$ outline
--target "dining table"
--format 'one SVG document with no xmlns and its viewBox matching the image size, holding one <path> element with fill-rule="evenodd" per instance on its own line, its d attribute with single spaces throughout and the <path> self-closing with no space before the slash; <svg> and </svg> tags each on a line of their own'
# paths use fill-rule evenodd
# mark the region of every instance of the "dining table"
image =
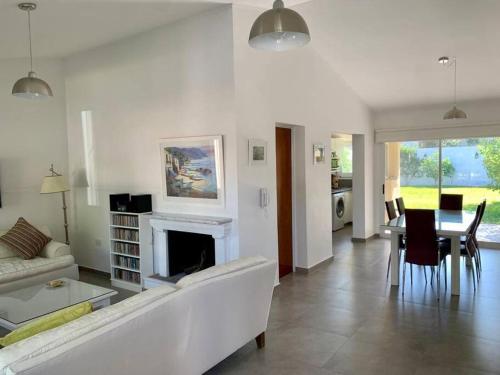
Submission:
<svg viewBox="0 0 500 375">
<path fill-rule="evenodd" d="M 437 236 L 451 239 L 451 295 L 460 296 L 460 256 L 461 236 L 465 236 L 469 232 L 475 216 L 473 213 L 461 210 L 447 210 L 435 209 L 435 226 Z M 399 237 L 406 233 L 405 215 L 403 214 L 398 217 L 389 221 L 380 227 L 384 231 L 390 231 L 391 245 L 391 284 L 398 287 L 400 278 L 400 259 L 399 252 L 400 244 Z"/>
</svg>

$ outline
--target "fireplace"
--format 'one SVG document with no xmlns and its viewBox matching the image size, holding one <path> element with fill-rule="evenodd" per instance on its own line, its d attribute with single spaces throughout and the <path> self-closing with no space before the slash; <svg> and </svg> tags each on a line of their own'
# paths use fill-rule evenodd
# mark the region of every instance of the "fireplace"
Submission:
<svg viewBox="0 0 500 375">
<path fill-rule="evenodd" d="M 186 214 L 162 213 L 155 213 L 151 216 L 150 223 L 153 229 L 153 264 L 154 274 L 144 277 L 144 288 L 156 287 L 165 283 L 174 283 L 185 274 L 228 262 L 232 259 L 229 237 L 231 232 L 232 218 L 203 216 Z"/>
<path fill-rule="evenodd" d="M 181 276 L 197 272 L 215 265 L 215 239 L 210 235 L 197 233 L 167 230 L 168 252 L 168 259 L 170 275 L 172 277 Z"/>
</svg>

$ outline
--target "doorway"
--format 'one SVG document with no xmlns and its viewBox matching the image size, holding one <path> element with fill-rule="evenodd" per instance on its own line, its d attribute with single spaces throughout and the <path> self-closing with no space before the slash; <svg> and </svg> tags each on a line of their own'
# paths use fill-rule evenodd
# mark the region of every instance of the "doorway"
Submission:
<svg viewBox="0 0 500 375">
<path fill-rule="evenodd" d="M 276 127 L 276 170 L 277 192 L 277 209 L 278 231 L 278 251 L 279 273 L 280 278 L 292 272 L 293 270 L 293 221 L 292 198 L 292 188 L 293 184 L 292 171 L 292 130 L 289 128 Z"/>
</svg>

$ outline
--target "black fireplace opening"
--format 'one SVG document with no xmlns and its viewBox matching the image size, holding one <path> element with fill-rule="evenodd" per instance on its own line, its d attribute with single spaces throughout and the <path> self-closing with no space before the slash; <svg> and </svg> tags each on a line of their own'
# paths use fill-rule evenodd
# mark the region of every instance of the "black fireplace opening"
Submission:
<svg viewBox="0 0 500 375">
<path fill-rule="evenodd" d="M 168 239 L 169 273 L 171 277 L 177 275 L 186 275 L 197 272 L 215 265 L 215 239 L 210 235 L 188 232 L 174 231 L 169 230 L 167 237 Z"/>
</svg>

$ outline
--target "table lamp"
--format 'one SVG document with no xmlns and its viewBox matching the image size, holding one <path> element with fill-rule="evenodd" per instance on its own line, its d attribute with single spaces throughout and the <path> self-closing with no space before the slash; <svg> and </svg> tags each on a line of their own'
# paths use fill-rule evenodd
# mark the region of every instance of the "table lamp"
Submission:
<svg viewBox="0 0 500 375">
<path fill-rule="evenodd" d="M 42 184 L 40 193 L 45 194 L 62 193 L 63 208 L 64 218 L 64 224 L 66 241 L 65 242 L 69 245 L 67 214 L 66 210 L 67 210 L 66 202 L 65 193 L 70 190 L 69 186 L 65 178 L 60 174 L 55 171 L 52 163 L 49 170 L 51 175 L 44 177 Z"/>
</svg>

